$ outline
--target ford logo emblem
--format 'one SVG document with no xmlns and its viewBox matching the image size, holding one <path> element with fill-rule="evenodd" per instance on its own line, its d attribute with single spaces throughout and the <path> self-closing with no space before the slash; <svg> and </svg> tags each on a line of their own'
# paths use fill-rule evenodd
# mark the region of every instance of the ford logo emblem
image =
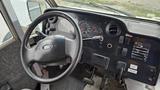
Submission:
<svg viewBox="0 0 160 90">
<path fill-rule="evenodd" d="M 50 49 L 54 46 L 50 44 L 46 44 L 48 45 L 44 45 L 43 48 L 45 50 Z"/>
</svg>

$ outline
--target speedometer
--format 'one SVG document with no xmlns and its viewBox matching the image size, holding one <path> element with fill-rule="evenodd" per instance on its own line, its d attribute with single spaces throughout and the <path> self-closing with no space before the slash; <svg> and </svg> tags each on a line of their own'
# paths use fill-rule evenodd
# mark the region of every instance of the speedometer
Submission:
<svg viewBox="0 0 160 90">
<path fill-rule="evenodd" d="M 89 35 L 90 31 L 91 27 L 90 27 L 89 23 L 88 23 L 85 21 L 80 21 L 79 24 L 82 34 L 83 38 L 85 38 L 89 37 L 90 33 Z"/>
<path fill-rule="evenodd" d="M 97 23 L 85 20 L 83 20 L 79 22 L 79 24 L 82 34 L 83 38 L 90 38 L 96 36 L 102 35 L 102 30 L 99 24 L 97 24 Z"/>
</svg>

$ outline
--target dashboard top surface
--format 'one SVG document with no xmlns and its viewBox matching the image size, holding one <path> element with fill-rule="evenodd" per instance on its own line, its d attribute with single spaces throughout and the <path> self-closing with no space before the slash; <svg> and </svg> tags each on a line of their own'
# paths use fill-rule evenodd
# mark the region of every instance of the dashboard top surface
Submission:
<svg viewBox="0 0 160 90">
<path fill-rule="evenodd" d="M 131 33 L 136 34 L 147 36 L 160 39 L 160 22 L 154 21 L 143 19 L 138 18 L 134 17 L 130 17 L 122 16 L 114 15 L 103 13 L 96 12 L 83 10 L 79 9 L 68 8 L 64 7 L 58 7 L 54 8 L 48 9 L 44 12 L 51 11 L 63 11 L 69 13 L 73 13 L 71 14 L 77 13 L 77 14 L 79 13 L 89 15 L 97 15 L 103 17 L 107 17 L 112 19 L 117 20 L 125 25 L 127 29 L 126 30 Z"/>
</svg>

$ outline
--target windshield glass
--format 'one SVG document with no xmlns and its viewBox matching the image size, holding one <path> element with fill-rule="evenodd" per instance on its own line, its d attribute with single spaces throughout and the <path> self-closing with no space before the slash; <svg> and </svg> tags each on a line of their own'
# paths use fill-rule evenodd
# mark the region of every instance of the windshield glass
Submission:
<svg viewBox="0 0 160 90">
<path fill-rule="evenodd" d="M 111 14 L 115 14 L 119 15 L 135 17 L 140 18 L 149 19 L 153 20 L 160 21 L 160 0 L 55 0 L 58 5 L 61 6 L 69 7 L 73 8 L 77 8 L 82 9 L 95 11 L 100 12 Z"/>
</svg>

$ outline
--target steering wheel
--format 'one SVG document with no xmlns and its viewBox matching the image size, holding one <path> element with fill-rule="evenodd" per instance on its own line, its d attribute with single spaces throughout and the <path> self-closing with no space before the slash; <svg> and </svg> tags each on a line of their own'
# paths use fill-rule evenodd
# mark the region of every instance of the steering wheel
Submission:
<svg viewBox="0 0 160 90">
<path fill-rule="evenodd" d="M 63 12 L 59 11 L 52 11 L 43 14 L 33 21 L 28 28 L 28 29 L 25 34 L 21 45 L 21 51 L 20 53 L 21 57 L 21 61 L 24 68 L 26 72 L 29 76 L 35 80 L 43 83 L 47 83 L 54 82 L 68 75 L 74 70 L 78 63 L 80 59 L 82 50 L 82 37 L 81 32 L 77 24 L 71 16 Z M 36 26 L 41 22 L 55 16 L 62 17 L 70 22 L 74 28 L 75 31 L 74 38 L 68 37 L 71 35 L 68 35 L 57 30 L 54 32 L 61 32 L 56 34 L 50 35 L 48 35 L 43 39 L 37 42 L 37 44 L 32 47 L 29 47 L 28 44 L 30 36 Z M 70 60 L 70 64 L 66 70 L 59 75 L 52 78 L 43 78 L 33 73 L 31 66 L 35 63 L 46 65 L 49 64 L 54 63 L 57 65 L 62 65 L 61 61 L 62 62 L 66 62 L 66 58 Z M 64 63 L 63 64 L 64 66 Z"/>
</svg>

